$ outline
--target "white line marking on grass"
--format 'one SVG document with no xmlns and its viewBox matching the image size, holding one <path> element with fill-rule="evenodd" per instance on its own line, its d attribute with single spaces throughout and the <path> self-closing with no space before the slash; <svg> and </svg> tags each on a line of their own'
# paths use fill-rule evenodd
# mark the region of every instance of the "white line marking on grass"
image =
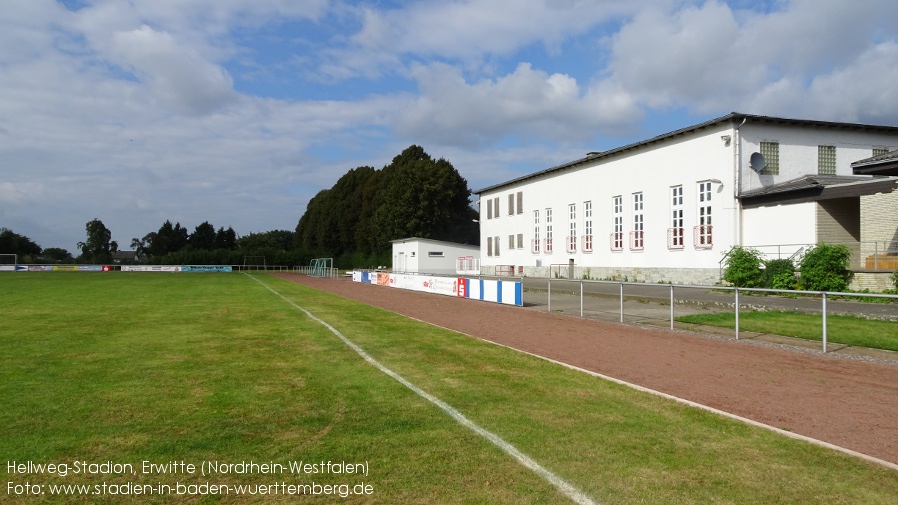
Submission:
<svg viewBox="0 0 898 505">
<path fill-rule="evenodd" d="M 368 354 L 365 350 L 343 335 L 331 325 L 317 317 L 307 310 L 281 294 L 258 279 L 247 274 L 251 278 L 316 322 L 328 329 L 365 360 L 387 375 L 396 380 L 420 396 L 438 407 L 462 425 L 473 431 L 489 441 L 527 468 L 533 471 L 551 484 L 562 493 L 576 503 L 583 505 L 598 505 L 588 495 L 541 465 L 533 459 L 497 435 L 479 426 L 448 404 L 421 389 L 397 373 L 384 366 Z"/>
</svg>

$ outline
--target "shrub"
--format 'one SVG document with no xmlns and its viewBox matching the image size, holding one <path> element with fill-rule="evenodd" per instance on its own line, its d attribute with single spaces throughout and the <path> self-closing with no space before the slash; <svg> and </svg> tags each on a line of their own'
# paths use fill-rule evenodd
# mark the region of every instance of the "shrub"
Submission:
<svg viewBox="0 0 898 505">
<path fill-rule="evenodd" d="M 738 246 L 731 249 L 726 259 L 723 279 L 734 286 L 751 288 L 763 286 L 763 272 L 761 268 L 762 261 L 760 254 L 757 250 L 744 248 Z"/>
<path fill-rule="evenodd" d="M 842 292 L 847 289 L 850 272 L 847 267 L 849 262 L 850 252 L 846 245 L 831 245 L 821 243 L 809 250 L 802 259 L 800 265 L 800 276 L 803 289 L 815 291 L 827 291 Z"/>
<path fill-rule="evenodd" d="M 791 259 L 776 259 L 765 262 L 765 269 L 763 273 L 763 286 L 767 288 L 778 289 L 788 289 L 790 290 L 795 288 L 795 266 Z"/>
</svg>

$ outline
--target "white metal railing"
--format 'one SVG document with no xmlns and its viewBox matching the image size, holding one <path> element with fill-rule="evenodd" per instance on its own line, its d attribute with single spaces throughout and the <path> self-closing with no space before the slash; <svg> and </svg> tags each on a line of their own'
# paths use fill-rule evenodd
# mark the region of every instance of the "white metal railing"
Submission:
<svg viewBox="0 0 898 505">
<path fill-rule="evenodd" d="M 740 337 L 740 324 L 739 320 L 740 310 L 740 293 L 781 293 L 820 297 L 821 303 L 822 333 L 822 352 L 827 353 L 828 339 L 827 319 L 828 315 L 827 301 L 835 296 L 839 296 L 890 299 L 898 300 L 898 295 L 888 294 L 853 293 L 837 292 L 785 290 L 715 286 L 679 285 L 669 284 L 669 314 L 670 329 L 674 329 L 675 315 L 675 289 L 692 289 L 732 291 L 734 295 L 735 335 L 737 341 Z M 578 280 L 561 278 L 555 278 L 556 282 L 568 283 L 577 282 L 579 286 L 579 300 L 580 317 L 584 317 L 584 284 L 607 284 L 619 286 L 620 313 L 620 322 L 624 323 L 624 286 L 638 286 L 645 287 L 646 283 L 615 281 Z M 550 276 L 547 281 L 548 294 L 547 311 L 551 312 L 552 292 L 552 277 Z"/>
</svg>

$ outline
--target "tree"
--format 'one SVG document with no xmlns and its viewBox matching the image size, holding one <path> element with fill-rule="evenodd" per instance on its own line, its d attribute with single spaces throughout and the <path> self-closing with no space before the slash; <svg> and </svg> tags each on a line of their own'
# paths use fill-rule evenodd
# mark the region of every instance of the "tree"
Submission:
<svg viewBox="0 0 898 505">
<path fill-rule="evenodd" d="M 147 251 L 151 256 L 160 257 L 164 256 L 170 253 L 179 251 L 185 248 L 188 243 L 188 234 L 186 228 L 181 227 L 180 223 L 172 225 L 170 221 L 166 220 L 157 232 L 149 234 L 143 238 L 148 244 Z"/>
<path fill-rule="evenodd" d="M 32 241 L 27 237 L 16 233 L 6 228 L 0 228 L 0 253 L 7 254 L 15 254 L 21 256 L 27 256 L 31 257 L 40 255 L 42 251 L 41 247 Z"/>
<path fill-rule="evenodd" d="M 226 230 L 221 228 L 217 231 L 215 240 L 217 249 L 232 250 L 237 249 L 237 235 L 231 226 Z"/>
<path fill-rule="evenodd" d="M 194 232 L 189 236 L 188 245 L 191 250 L 212 250 L 216 249 L 216 239 L 217 237 L 215 227 L 207 221 L 205 221 L 197 226 Z"/>
<path fill-rule="evenodd" d="M 379 171 L 366 166 L 350 170 L 331 188 L 322 190 L 311 199 L 295 230 L 295 248 L 316 254 L 337 257 L 370 257 L 389 253 L 391 240 L 413 236 L 474 244 L 479 243 L 479 230 L 475 222 L 478 213 L 470 206 L 471 193 L 466 182 L 446 159 L 433 160 L 420 146 L 412 145 L 393 159 L 391 163 Z"/>
<path fill-rule="evenodd" d="M 147 251 L 148 245 L 156 234 L 152 233 L 146 235 L 141 239 L 136 238 L 132 238 L 131 244 L 131 248 L 135 251 L 138 258 L 139 258 L 145 255 Z"/>
<path fill-rule="evenodd" d="M 82 256 L 85 261 L 97 263 L 107 263 L 112 262 L 112 254 L 118 250 L 118 246 L 116 242 L 111 240 L 111 232 L 100 220 L 95 218 L 86 224 L 87 240 L 77 244 L 82 251 Z"/>
<path fill-rule="evenodd" d="M 251 233 L 236 240 L 240 250 L 247 252 L 257 251 L 267 249 L 283 251 L 288 251 L 293 248 L 294 240 L 294 232 L 286 230 L 272 230 L 272 231 L 257 233 Z"/>
<path fill-rule="evenodd" d="M 394 158 L 391 164 L 384 168 L 384 180 L 378 195 L 380 199 L 372 219 L 372 235 L 380 240 L 375 244 L 377 250 L 388 250 L 390 240 L 412 236 L 451 241 L 470 241 L 477 235 L 474 220 L 478 214 L 469 206 L 471 193 L 467 186 L 467 182 L 446 159 L 433 160 L 420 146 L 413 145 Z"/>
<path fill-rule="evenodd" d="M 58 248 L 48 248 L 43 250 L 42 255 L 45 258 L 58 262 L 65 262 L 69 261 L 73 259 L 71 254 L 66 249 Z"/>
</svg>

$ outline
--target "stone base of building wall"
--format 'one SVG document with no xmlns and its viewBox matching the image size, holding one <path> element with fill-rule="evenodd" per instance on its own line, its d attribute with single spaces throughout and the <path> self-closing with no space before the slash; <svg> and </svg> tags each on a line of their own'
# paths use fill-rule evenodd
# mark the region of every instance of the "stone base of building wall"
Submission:
<svg viewBox="0 0 898 505">
<path fill-rule="evenodd" d="M 872 292 L 882 292 L 886 290 L 896 289 L 891 277 L 892 272 L 856 272 L 851 278 L 849 282 L 849 289 L 853 291 L 862 291 L 866 289 Z"/>
<path fill-rule="evenodd" d="M 631 268 L 609 267 L 572 267 L 555 265 L 543 267 L 524 266 L 521 274 L 516 267 L 515 274 L 527 277 L 548 278 L 566 278 L 590 280 L 608 280 L 630 282 L 659 283 L 666 283 L 707 286 L 720 284 L 720 269 L 658 268 Z M 496 275 L 497 271 L 494 266 L 483 266 L 480 274 L 488 276 Z"/>
</svg>

